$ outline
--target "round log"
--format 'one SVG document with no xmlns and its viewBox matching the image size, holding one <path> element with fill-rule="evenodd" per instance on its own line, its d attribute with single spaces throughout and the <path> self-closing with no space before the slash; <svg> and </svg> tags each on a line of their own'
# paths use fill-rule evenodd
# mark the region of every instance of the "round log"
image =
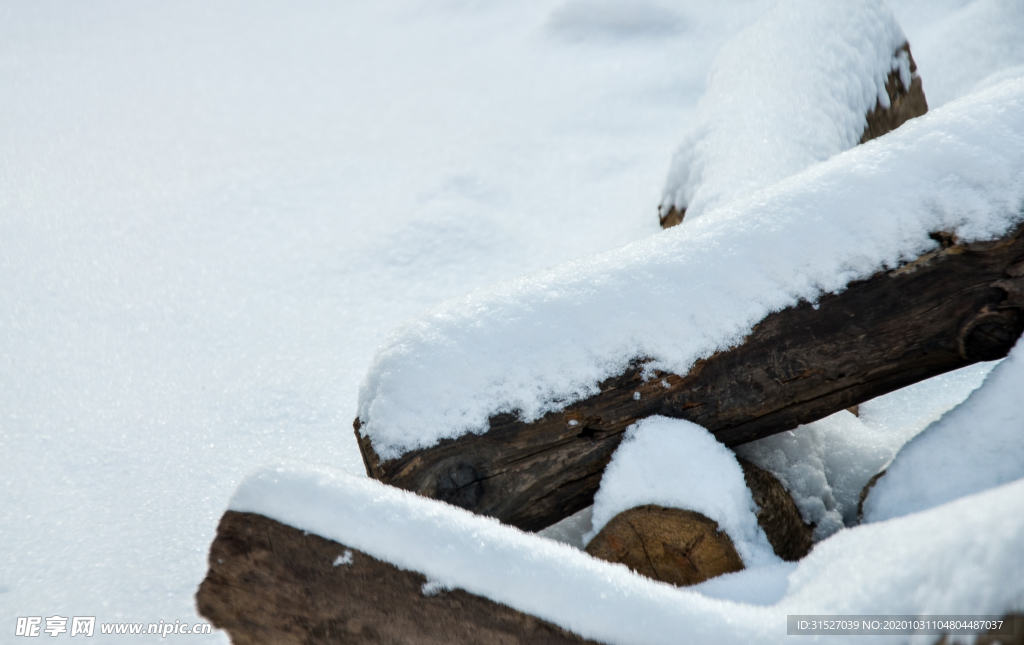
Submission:
<svg viewBox="0 0 1024 645">
<path fill-rule="evenodd" d="M 641 575 L 678 586 L 689 586 L 722 574 L 742 570 L 744 565 L 728 535 L 720 530 L 716 522 L 696 512 L 653 505 L 645 505 L 624 511 L 613 518 L 586 547 L 586 551 L 593 556 L 608 561 L 624 564 Z"/>
</svg>

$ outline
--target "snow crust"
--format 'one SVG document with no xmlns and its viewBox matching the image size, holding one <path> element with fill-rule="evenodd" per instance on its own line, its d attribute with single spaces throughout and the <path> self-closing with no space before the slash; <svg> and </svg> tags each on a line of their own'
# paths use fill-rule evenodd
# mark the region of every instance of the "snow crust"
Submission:
<svg viewBox="0 0 1024 645">
<path fill-rule="evenodd" d="M 1009 80 L 915 120 L 883 138 L 855 148 L 747 198 L 731 202 L 716 215 L 591 258 L 582 259 L 443 303 L 405 322 L 380 346 L 360 390 L 359 417 L 378 454 L 386 459 L 469 432 L 485 432 L 490 414 L 515 411 L 527 421 L 597 392 L 597 383 L 624 370 L 632 360 L 647 358 L 646 367 L 684 374 L 695 361 L 736 343 L 769 313 L 843 289 L 848 283 L 912 259 L 937 247 L 929 232 L 949 230 L 965 241 L 994 238 L 1024 219 L 1024 80 Z"/>
<path fill-rule="evenodd" d="M 724 45 L 709 74 L 706 92 L 700 100 L 690 128 L 672 162 L 661 203 L 662 213 L 673 206 L 686 210 L 685 219 L 687 223 L 732 200 L 749 194 L 857 145 L 867 125 L 866 115 L 878 105 L 890 107 L 885 82 L 890 72 L 897 69 L 905 87 L 910 87 L 911 75 L 907 52 L 897 52 L 907 41 L 888 6 L 881 0 L 783 0 L 763 17 Z"/>
<path fill-rule="evenodd" d="M 695 511 L 715 521 L 729 535 L 746 567 L 759 566 L 780 562 L 756 519 L 757 508 L 735 455 L 703 427 L 687 421 L 655 416 L 643 420 L 629 427 L 604 472 L 593 506 L 592 529 L 583 539 L 588 543 L 616 515 L 631 508 L 649 504 Z"/>
<path fill-rule="evenodd" d="M 1024 343 L 1018 343 L 1007 358 L 991 371 L 984 383 L 964 401 L 903 446 L 882 477 L 873 486 L 864 503 L 864 522 L 877 522 L 934 507 L 949 501 L 1012 481 L 1024 478 Z"/>
<path fill-rule="evenodd" d="M 323 467 L 287 464 L 262 468 L 242 482 L 229 505 L 232 510 L 258 513 L 338 542 L 405 569 L 421 572 L 432 582 L 431 592 L 457 587 L 538 616 L 584 636 L 609 643 L 678 643 L 681 632 L 693 643 L 749 642 L 786 643 L 786 615 L 794 613 L 829 614 L 999 614 L 1024 607 L 1024 579 L 1018 574 L 1024 565 L 1024 480 L 915 515 L 844 531 L 821 543 L 797 565 L 775 564 L 706 582 L 707 597 L 697 589 L 682 589 L 638 576 L 623 566 L 599 561 L 571 547 L 372 480 Z M 739 582 L 745 583 L 747 599 L 774 604 L 759 606 L 722 599 L 739 594 Z M 904 642 L 902 637 L 874 637 L 880 643 Z M 803 637 L 809 642 L 831 642 L 825 637 Z M 985 526 L 982 535 L 968 527 Z"/>
</svg>

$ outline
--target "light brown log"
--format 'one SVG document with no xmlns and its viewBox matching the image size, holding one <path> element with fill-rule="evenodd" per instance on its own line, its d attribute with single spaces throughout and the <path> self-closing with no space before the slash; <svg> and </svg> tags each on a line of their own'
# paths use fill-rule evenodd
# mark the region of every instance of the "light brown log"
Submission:
<svg viewBox="0 0 1024 645">
<path fill-rule="evenodd" d="M 624 564 L 641 575 L 679 586 L 689 586 L 719 575 L 741 570 L 744 565 L 730 537 L 711 519 L 692 510 L 643 505 L 619 513 L 587 544 L 586 551 L 597 558 Z M 772 474 L 744 460 L 740 460 L 746 483 L 758 508 L 757 519 L 775 553 L 784 560 L 795 561 L 807 554 L 812 546 L 812 528 L 804 523 L 790 495 Z"/>
<path fill-rule="evenodd" d="M 689 586 L 719 575 L 742 570 L 744 565 L 727 533 L 721 531 L 716 522 L 699 513 L 688 510 L 651 505 L 644 505 L 621 512 L 608 522 L 586 547 L 587 554 L 607 561 L 624 564 L 634 571 L 644 576 L 678 586 Z"/>
<path fill-rule="evenodd" d="M 196 593 L 197 610 L 215 626 L 228 632 L 234 645 L 288 644 L 293 645 L 371 643 L 377 645 L 417 643 L 427 645 L 500 645 L 535 644 L 559 645 L 593 643 L 548 622 L 462 590 L 441 591 L 428 596 L 422 591 L 426 578 L 419 573 L 403 570 L 358 551 L 254 513 L 225 512 L 209 552 L 209 572 Z"/>
<path fill-rule="evenodd" d="M 652 380 L 642 378 L 643 356 L 629 370 L 600 384 L 600 393 L 526 424 L 514 414 L 494 414 L 487 433 L 467 435 L 381 462 L 356 419 L 356 435 L 369 475 L 392 485 L 454 504 L 528 530 L 539 530 L 592 504 L 604 468 L 629 424 L 654 414 L 686 419 L 705 427 L 726 445 L 733 446 L 794 428 L 919 381 L 981 361 L 1004 357 L 1024 329 L 1024 237 L 1020 226 L 996 240 L 961 245 L 948 234 L 934 234 L 942 247 L 904 266 L 849 285 L 842 293 L 823 296 L 815 306 L 805 302 L 765 317 L 740 345 L 697 362 L 687 374 L 656 374 Z"/>
</svg>

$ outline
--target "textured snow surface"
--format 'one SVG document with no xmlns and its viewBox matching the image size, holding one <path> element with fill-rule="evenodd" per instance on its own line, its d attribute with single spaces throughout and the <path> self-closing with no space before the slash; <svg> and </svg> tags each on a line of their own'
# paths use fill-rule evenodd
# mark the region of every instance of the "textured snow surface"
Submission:
<svg viewBox="0 0 1024 645">
<path fill-rule="evenodd" d="M 860 405 L 859 418 L 844 410 L 824 419 L 738 447 L 737 454 L 774 474 L 791 494 L 805 521 L 815 525 L 815 539 L 819 540 L 857 522 L 857 509 L 861 492 L 868 481 L 885 466 L 905 443 L 948 410 L 964 400 L 978 386 L 993 367 L 994 363 L 980 363 L 913 385 Z"/>
<path fill-rule="evenodd" d="M 756 507 L 735 454 L 718 441 L 706 429 L 687 421 L 654 416 L 630 426 L 605 471 L 593 504 L 592 531 L 583 538 L 587 543 L 616 515 L 634 507 L 650 504 L 695 511 L 715 521 L 729 535 L 745 565 L 749 567 L 780 562 L 756 520 Z"/>
<path fill-rule="evenodd" d="M 864 522 L 876 522 L 934 507 L 949 501 L 1012 481 L 1024 478 L 1024 343 L 1018 343 L 1010 355 L 989 374 L 983 385 L 972 393 L 970 397 L 906 444 L 871 490 L 864 504 Z"/>
<path fill-rule="evenodd" d="M 587 637 L 610 643 L 678 644 L 681 632 L 693 643 L 751 642 L 786 643 L 786 614 L 824 614 L 999 614 L 1024 604 L 1024 502 L 1024 482 L 1018 482 L 912 516 L 844 531 L 821 543 L 797 565 L 777 564 L 742 572 L 707 585 L 707 597 L 698 589 L 681 589 L 640 577 L 623 566 L 602 562 L 568 546 L 372 480 L 321 467 L 288 464 L 266 467 L 243 481 L 230 504 L 232 510 L 257 513 L 334 540 L 406 569 L 424 573 L 437 589 L 458 587 L 541 617 Z M 737 582 L 745 583 L 747 599 L 772 605 L 758 606 L 721 599 L 739 591 Z M 873 637 L 872 643 L 906 642 L 904 637 Z M 985 526 L 984 538 L 964 527 Z M 817 643 L 828 638 L 807 636 L 801 639 Z"/>
<path fill-rule="evenodd" d="M 929 232 L 949 230 L 965 241 L 996 237 L 1024 218 L 1024 81 L 1007 81 L 916 119 L 887 136 L 855 148 L 747 198 L 732 202 L 715 215 L 603 254 L 573 262 L 448 301 L 404 322 L 379 349 L 359 393 L 359 417 L 379 456 L 386 459 L 470 432 L 484 432 L 491 414 L 515 411 L 528 421 L 598 391 L 598 382 L 624 371 L 631 361 L 647 357 L 649 367 L 684 375 L 694 361 L 735 344 L 769 313 L 843 289 L 848 283 L 909 260 L 937 247 Z"/>
<path fill-rule="evenodd" d="M 725 44 L 709 73 L 707 91 L 701 99 L 687 135 L 672 161 L 661 206 L 664 213 L 672 206 L 686 210 L 686 223 L 717 207 L 772 184 L 858 144 L 867 124 L 866 115 L 878 105 L 890 107 L 885 82 L 890 72 L 897 69 L 905 87 L 911 86 L 910 62 L 906 52 L 896 52 L 907 40 L 888 7 L 880 0 L 784 0 L 758 21 Z"/>
</svg>

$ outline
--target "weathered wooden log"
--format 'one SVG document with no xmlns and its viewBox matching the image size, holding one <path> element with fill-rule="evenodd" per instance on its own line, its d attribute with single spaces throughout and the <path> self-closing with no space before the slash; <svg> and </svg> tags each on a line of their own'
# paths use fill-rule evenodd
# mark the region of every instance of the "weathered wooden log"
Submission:
<svg viewBox="0 0 1024 645">
<path fill-rule="evenodd" d="M 905 86 L 898 70 L 891 71 L 886 79 L 885 88 L 891 104 L 888 108 L 879 103 L 866 115 L 866 125 L 859 143 L 863 143 L 881 136 L 897 128 L 909 120 L 927 113 L 928 108 L 921 78 L 916 75 L 917 67 L 910 50 L 910 44 L 906 43 L 895 53 L 906 52 L 912 77 L 910 87 Z M 658 209 L 659 222 L 662 228 L 669 228 L 682 222 L 685 217 L 686 208 L 672 205 L 665 209 L 660 205 Z"/>
<path fill-rule="evenodd" d="M 730 538 L 712 519 L 692 510 L 643 505 L 618 514 L 587 544 L 586 551 L 598 559 L 624 564 L 641 575 L 679 586 L 689 586 L 726 573 L 742 570 L 745 566 Z M 812 546 L 812 527 L 804 523 L 792 498 L 779 481 L 770 473 L 744 460 L 740 460 L 746 482 L 758 507 L 757 519 L 775 553 L 784 560 L 797 561 L 808 553 Z"/>
<path fill-rule="evenodd" d="M 543 620 L 462 590 L 424 592 L 425 576 L 404 570 L 338 543 L 302 531 L 257 514 L 228 511 L 223 516 L 209 554 L 209 571 L 195 596 L 199 613 L 220 629 L 227 630 L 234 645 L 359 643 L 388 644 L 421 643 L 425 644 L 506 645 L 542 643 L 553 645 L 593 643 Z"/>
<path fill-rule="evenodd" d="M 526 424 L 513 414 L 492 415 L 488 433 L 467 435 L 381 462 L 355 420 L 356 435 L 369 476 L 390 484 L 454 504 L 528 530 L 538 530 L 591 505 L 604 468 L 629 424 L 655 414 L 690 420 L 710 430 L 726 445 L 733 446 L 797 427 L 910 384 L 980 361 L 1004 357 L 1024 329 L 1024 227 L 1018 227 L 997 240 L 963 244 L 942 233 L 934 236 L 943 246 L 904 266 L 850 284 L 842 293 L 823 296 L 816 305 L 805 302 L 770 315 L 758 324 L 740 345 L 697 362 L 686 375 L 660 374 L 645 380 L 640 359 L 629 370 L 600 384 L 600 393 Z"/>
</svg>

